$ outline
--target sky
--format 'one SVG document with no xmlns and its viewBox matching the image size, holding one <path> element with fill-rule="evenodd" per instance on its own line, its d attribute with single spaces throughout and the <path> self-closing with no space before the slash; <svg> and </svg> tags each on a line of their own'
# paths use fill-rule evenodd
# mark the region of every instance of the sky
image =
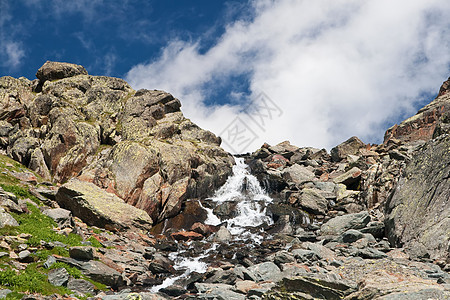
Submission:
<svg viewBox="0 0 450 300">
<path fill-rule="evenodd" d="M 248 1 L 174 0 L 157 1 L 113 0 L 0 0 L 0 76 L 26 77 L 32 80 L 39 67 L 47 60 L 70 62 L 83 65 L 91 75 L 104 75 L 123 78 L 135 89 L 143 88 L 165 90 L 181 100 L 184 115 L 200 126 L 222 137 L 222 146 L 233 154 L 257 150 L 265 142 L 273 145 L 286 140 L 300 147 L 309 146 L 329 149 L 352 136 L 357 136 L 366 143 L 381 143 L 386 129 L 408 117 L 436 97 L 440 86 L 450 75 L 450 7 L 446 0 L 309 0 L 252 0 Z"/>
</svg>

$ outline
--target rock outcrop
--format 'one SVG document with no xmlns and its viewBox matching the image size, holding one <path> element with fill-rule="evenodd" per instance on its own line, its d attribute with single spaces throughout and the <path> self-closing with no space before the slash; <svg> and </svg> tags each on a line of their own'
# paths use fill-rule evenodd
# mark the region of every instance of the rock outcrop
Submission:
<svg viewBox="0 0 450 300">
<path fill-rule="evenodd" d="M 145 90 L 135 91 L 122 79 L 99 76 L 90 76 L 82 66 L 67 63 L 47 62 L 37 71 L 38 82 L 31 82 L 24 78 L 16 79 L 9 77 L 0 77 L 0 144 L 9 156 L 31 168 L 43 177 L 56 183 L 63 183 L 74 177 L 90 182 L 109 192 L 114 193 L 128 203 L 146 211 L 155 223 L 179 213 L 185 199 L 207 196 L 224 183 L 231 170 L 233 158 L 220 147 L 221 140 L 209 131 L 203 130 L 182 115 L 180 101 L 166 92 Z"/>
<path fill-rule="evenodd" d="M 441 260 L 448 264 L 450 260 L 450 152 L 450 135 L 444 135 L 425 144 L 409 163 L 405 169 L 391 197 L 386 205 L 386 224 L 387 236 L 392 245 L 408 248 L 411 256 L 418 258 L 429 258 L 433 260 Z"/>
<path fill-rule="evenodd" d="M 449 80 L 445 81 L 441 87 L 437 97 L 430 103 L 418 111 L 417 114 L 390 128 L 386 132 L 384 138 L 384 145 L 391 141 L 399 140 L 403 142 L 410 142 L 420 140 L 426 141 L 443 133 L 450 133 L 450 98 L 449 89 L 450 77 Z"/>
</svg>

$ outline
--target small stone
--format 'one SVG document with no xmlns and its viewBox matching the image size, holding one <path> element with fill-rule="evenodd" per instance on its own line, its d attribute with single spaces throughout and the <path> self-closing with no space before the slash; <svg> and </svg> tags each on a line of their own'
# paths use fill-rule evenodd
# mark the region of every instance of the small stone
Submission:
<svg viewBox="0 0 450 300">
<path fill-rule="evenodd" d="M 338 238 L 338 242 L 348 243 L 352 243 L 364 237 L 364 234 L 359 231 L 354 229 L 350 229 L 345 232 Z"/>
<path fill-rule="evenodd" d="M 228 229 L 227 229 L 223 226 L 211 237 L 213 237 L 212 240 L 218 242 L 227 242 L 231 240 L 232 238 L 232 236 Z"/>
<path fill-rule="evenodd" d="M 19 261 L 25 263 L 29 263 L 33 261 L 33 257 L 31 256 L 31 252 L 27 250 L 24 250 L 19 252 L 18 257 Z"/>
<path fill-rule="evenodd" d="M 48 269 L 57 261 L 55 257 L 53 256 L 48 256 L 46 261 L 43 263 L 45 264 L 43 264 L 46 269 Z"/>
</svg>

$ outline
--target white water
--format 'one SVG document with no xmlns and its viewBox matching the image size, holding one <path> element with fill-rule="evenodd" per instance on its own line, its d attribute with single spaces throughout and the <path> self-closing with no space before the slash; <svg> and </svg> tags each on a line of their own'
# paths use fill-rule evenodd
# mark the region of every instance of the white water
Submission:
<svg viewBox="0 0 450 300">
<path fill-rule="evenodd" d="M 218 205 L 228 201 L 237 202 L 236 208 L 238 212 L 237 216 L 227 220 L 227 228 L 234 237 L 241 238 L 248 238 L 245 227 L 256 227 L 266 223 L 270 225 L 273 223 L 272 219 L 266 215 L 266 205 L 273 200 L 265 194 L 256 177 L 249 173 L 248 167 L 244 162 L 244 158 L 235 158 L 236 163 L 233 167 L 233 174 L 226 182 L 216 193 L 210 200 Z M 211 209 L 206 209 L 208 212 L 208 217 L 204 224 L 217 225 L 221 224 L 220 219 L 214 215 Z"/>
<path fill-rule="evenodd" d="M 215 206 L 228 202 L 236 202 L 237 215 L 235 217 L 222 221 L 213 213 L 213 209 L 207 208 L 201 205 L 207 212 L 207 218 L 204 223 L 210 225 L 219 225 L 226 221 L 228 229 L 233 236 L 234 240 L 246 239 L 250 239 L 257 244 L 261 244 L 263 237 L 259 234 L 251 233 L 248 227 L 256 227 L 265 223 L 269 225 L 273 223 L 272 218 L 266 215 L 266 205 L 273 201 L 266 194 L 259 184 L 257 178 L 250 174 L 243 158 L 235 158 L 236 165 L 233 166 L 233 175 L 228 178 L 226 182 L 215 194 L 210 200 Z M 200 260 L 207 257 L 209 253 L 217 248 L 218 244 L 214 243 L 211 248 L 206 251 L 201 255 L 196 257 L 183 257 L 183 253 L 187 250 L 171 253 L 168 258 L 175 262 L 174 267 L 177 270 L 186 270 L 182 275 L 165 279 L 162 284 L 152 287 L 151 292 L 156 292 L 175 283 L 177 280 L 185 278 L 192 272 L 204 273 L 207 269 L 208 265 Z"/>
</svg>

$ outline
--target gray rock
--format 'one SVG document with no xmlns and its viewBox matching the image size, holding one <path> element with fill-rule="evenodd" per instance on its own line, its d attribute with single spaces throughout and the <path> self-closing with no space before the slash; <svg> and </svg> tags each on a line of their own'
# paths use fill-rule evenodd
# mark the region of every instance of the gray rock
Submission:
<svg viewBox="0 0 450 300">
<path fill-rule="evenodd" d="M 124 201 L 115 195 L 106 191 L 91 183 L 81 181 L 77 179 L 73 179 L 68 182 L 59 188 L 56 197 L 56 201 L 62 206 L 70 210 L 76 216 L 80 218 L 89 225 L 94 226 L 122 229 L 133 228 L 140 228 L 147 229 L 151 228 L 152 220 L 146 212 L 142 210 L 125 203 Z"/>
<path fill-rule="evenodd" d="M 276 265 L 281 269 L 281 265 L 286 263 L 295 262 L 295 257 L 290 253 L 286 251 L 280 251 L 275 254 L 274 260 L 273 260 Z"/>
<path fill-rule="evenodd" d="M 370 248 L 359 249 L 355 250 L 350 253 L 351 255 L 361 257 L 367 259 L 381 259 L 387 257 L 387 256 L 385 253 L 378 250 L 374 248 L 368 247 Z"/>
<path fill-rule="evenodd" d="M 233 285 L 236 281 L 237 277 L 236 273 L 232 270 L 231 269 L 227 270 L 224 270 L 220 268 L 217 269 L 216 269 L 212 272 L 213 274 L 204 281 L 207 283 L 217 283 Z"/>
<path fill-rule="evenodd" d="M 292 253 L 299 262 L 310 262 L 318 260 L 322 258 L 315 252 L 310 250 L 302 249 L 296 249 L 292 250 Z"/>
<path fill-rule="evenodd" d="M 11 226 L 15 227 L 20 225 L 19 224 L 10 214 L 5 211 L 3 207 L 0 207 L 0 228 L 2 228 L 6 226 Z"/>
<path fill-rule="evenodd" d="M 46 215 L 48 216 L 54 220 L 60 228 L 71 228 L 74 226 L 74 222 L 72 218 L 72 214 L 71 211 L 61 208 L 56 208 L 52 209 L 48 209 L 42 212 Z"/>
<path fill-rule="evenodd" d="M 357 230 L 353 229 L 349 229 L 343 233 L 338 237 L 338 242 L 348 243 L 352 243 L 364 237 L 364 234 L 361 232 Z"/>
<path fill-rule="evenodd" d="M 176 297 L 186 293 L 188 291 L 182 286 L 180 286 L 175 284 L 161 289 L 160 292 L 164 293 L 170 296 Z"/>
<path fill-rule="evenodd" d="M 392 195 L 386 203 L 386 213 L 385 222 L 387 236 L 391 245 L 408 247 L 411 243 L 415 243 L 415 247 L 409 247 L 413 249 L 420 244 L 426 249 L 432 259 L 447 259 L 450 255 L 449 248 L 450 236 L 448 232 L 450 225 L 450 177 L 450 156 L 448 152 L 450 145 L 450 136 L 444 135 L 434 140 L 431 140 L 423 146 L 418 154 L 414 155 L 402 174 Z"/>
<path fill-rule="evenodd" d="M 149 270 L 153 273 L 157 274 L 162 273 L 169 273 L 173 271 L 173 262 L 164 256 L 160 254 L 155 254 L 154 258 L 150 264 L 149 266 Z"/>
<path fill-rule="evenodd" d="M 73 291 L 75 291 L 84 294 L 91 294 L 91 295 L 95 293 L 95 286 L 90 282 L 83 279 L 76 279 L 70 278 L 67 284 L 67 288 Z"/>
<path fill-rule="evenodd" d="M 346 185 L 349 189 L 353 189 L 355 188 L 351 188 L 360 181 L 362 172 L 361 169 L 357 168 L 358 167 L 353 167 L 353 168 L 341 175 L 340 175 L 332 180 L 336 184 L 342 184 Z"/>
<path fill-rule="evenodd" d="M 115 270 L 107 266 L 99 261 L 89 261 L 80 265 L 80 268 L 83 274 L 94 280 L 102 283 L 112 287 L 113 288 L 118 288 L 124 284 L 121 274 Z"/>
<path fill-rule="evenodd" d="M 7 256 L 9 256 L 9 253 L 7 252 L 0 252 L 0 258 Z"/>
<path fill-rule="evenodd" d="M 234 288 L 232 287 L 234 286 L 225 284 L 201 283 L 194 283 L 194 285 L 196 289 L 199 293 L 211 293 L 212 291 L 220 289 L 221 290 L 230 290 Z"/>
<path fill-rule="evenodd" d="M 336 217 L 329 220 L 329 221 L 322 225 L 320 231 L 322 235 L 339 235 L 347 230 L 352 229 L 360 229 L 365 227 L 370 221 L 370 216 L 367 211 L 363 211 L 363 212 L 345 215 Z"/>
<path fill-rule="evenodd" d="M 280 269 L 275 263 L 271 262 L 262 262 L 264 263 L 257 264 L 249 267 L 248 270 L 253 273 L 258 281 L 270 281 L 277 282 L 282 279 L 282 273 Z"/>
<path fill-rule="evenodd" d="M 231 240 L 232 239 L 232 235 L 231 234 L 227 228 L 223 226 L 221 226 L 219 230 L 214 234 L 212 236 L 212 240 L 218 242 L 227 242 Z"/>
<path fill-rule="evenodd" d="M 425 299 L 429 300 L 440 299 L 449 299 L 450 297 L 450 292 L 437 289 L 430 288 L 428 289 L 424 289 L 417 291 L 413 291 L 393 293 L 379 297 L 378 299 L 383 300 L 421 300 Z"/>
<path fill-rule="evenodd" d="M 326 198 L 320 194 L 318 190 L 308 188 L 304 188 L 306 189 L 303 189 L 301 195 L 300 194 L 299 205 L 306 211 L 315 214 L 320 214 L 325 215 L 327 211 L 328 202 Z"/>
<path fill-rule="evenodd" d="M 338 162 L 347 157 L 347 155 L 354 155 L 358 153 L 359 149 L 365 146 L 365 144 L 360 140 L 356 137 L 354 136 L 337 146 L 331 149 L 330 153 L 333 161 Z"/>
<path fill-rule="evenodd" d="M 31 252 L 27 250 L 22 250 L 24 251 L 20 251 L 18 254 L 19 261 L 25 263 L 29 263 L 33 261 L 33 257 L 31 256 Z"/>
<path fill-rule="evenodd" d="M 284 169 L 282 173 L 282 176 L 286 181 L 291 182 L 299 186 L 307 182 L 311 181 L 315 178 L 315 174 L 307 168 L 298 164 L 293 164 L 293 165 L 289 167 Z"/>
<path fill-rule="evenodd" d="M 94 249 L 93 247 L 85 246 L 76 246 L 74 247 L 70 247 L 69 249 L 69 253 L 70 257 L 79 260 L 93 260 L 94 258 Z"/>
<path fill-rule="evenodd" d="M 66 285 L 69 280 L 69 274 L 65 268 L 56 268 L 58 269 L 53 269 L 49 271 L 48 276 L 48 280 L 52 285 L 57 286 L 62 286 Z"/>
<path fill-rule="evenodd" d="M 12 291 L 8 289 L 0 289 L 0 299 L 2 299 L 6 298 L 8 294 L 12 293 Z"/>
<path fill-rule="evenodd" d="M 83 66 L 69 63 L 47 61 L 41 68 L 37 71 L 36 76 L 40 81 L 42 83 L 48 80 L 53 80 L 65 78 L 74 76 L 79 75 L 86 75 L 88 74 L 86 70 Z"/>
<path fill-rule="evenodd" d="M 55 257 L 53 256 L 48 256 L 46 261 L 43 263 L 45 264 L 43 264 L 46 269 L 48 269 L 57 261 Z"/>
</svg>

